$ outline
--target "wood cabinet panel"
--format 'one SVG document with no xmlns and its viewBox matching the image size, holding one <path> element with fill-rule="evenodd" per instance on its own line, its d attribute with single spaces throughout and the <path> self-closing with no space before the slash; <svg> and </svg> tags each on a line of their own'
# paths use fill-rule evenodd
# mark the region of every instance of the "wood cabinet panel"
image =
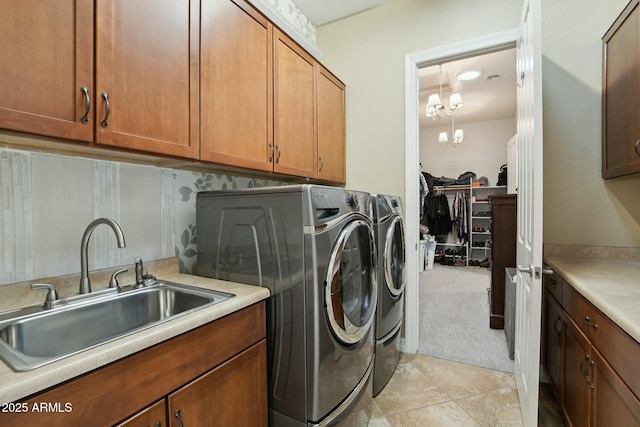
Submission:
<svg viewBox="0 0 640 427">
<path fill-rule="evenodd" d="M 134 414 L 195 378 L 261 340 L 266 336 L 264 301 L 229 315 L 184 334 L 74 379 L 48 390 L 23 400 L 31 407 L 35 402 L 69 402 L 72 406 L 72 411 L 64 413 L 40 413 L 2 414 L 1 423 L 8 426 L 45 425 L 50 427 L 87 426 L 110 426 Z"/>
<path fill-rule="evenodd" d="M 565 309 L 581 330 L 588 338 L 601 352 L 615 370 L 624 378 L 628 385 L 636 394 L 640 396 L 640 372 L 637 368 L 637 364 L 640 359 L 640 345 L 632 338 L 583 297 L 572 286 L 565 286 Z"/>
<path fill-rule="evenodd" d="M 273 26 L 269 21 L 243 1 L 234 2 L 230 0 L 202 0 L 201 56 L 201 156 L 202 160 L 260 170 L 270 171 L 274 168 L 270 159 L 273 153 L 269 146 L 273 141 L 273 95 L 272 76 Z"/>
<path fill-rule="evenodd" d="M 346 183 L 346 131 L 345 88 L 344 84 L 323 67 L 318 64 L 317 89 L 317 113 L 318 121 L 317 125 L 318 165 L 317 177 L 323 180 Z"/>
<path fill-rule="evenodd" d="M 614 371 L 597 350 L 592 349 L 592 366 L 591 373 L 593 385 L 593 403 L 591 413 L 591 427 L 606 427 L 610 426 L 625 427 L 632 427 L 640 425 L 640 401 L 631 391 Z"/>
<path fill-rule="evenodd" d="M 86 99 L 80 88 L 87 87 L 91 102 L 95 105 L 93 66 L 93 0 L 66 1 L 62 0 L 52 0 L 44 2 L 36 0 L 22 0 L 18 2 L 0 1 L 0 102 L 0 127 L 8 129 L 75 140 L 92 141 L 94 117 L 92 108 L 84 124 L 81 119 L 85 114 Z"/>
<path fill-rule="evenodd" d="M 167 417 L 165 399 L 159 401 L 151 406 L 119 424 L 115 427 L 163 427 L 167 426 Z"/>
<path fill-rule="evenodd" d="M 543 334 L 544 343 L 543 348 L 543 361 L 548 373 L 555 396 L 560 397 L 560 387 L 562 371 L 562 348 L 564 341 L 564 322 L 562 318 L 562 308 L 550 292 L 545 289 L 544 295 Z"/>
<path fill-rule="evenodd" d="M 517 213 L 517 198 L 515 194 L 507 195 L 490 195 L 489 199 L 491 206 L 491 286 L 490 309 L 490 327 L 496 329 L 504 329 L 505 287 L 505 267 L 516 267 L 516 235 Z"/>
<path fill-rule="evenodd" d="M 96 142 L 119 147 L 185 157 L 197 158 L 199 153 L 199 2 L 195 0 L 140 0 L 133 2 L 125 0 L 98 0 L 96 4 L 96 81 L 97 107 Z"/>
<path fill-rule="evenodd" d="M 282 32 L 276 29 L 274 39 L 274 135 L 275 147 L 274 172 L 305 177 L 315 177 L 317 166 L 316 110 L 316 79 L 315 62 L 312 57 L 303 50 Z"/>
<path fill-rule="evenodd" d="M 565 332 L 564 355 L 562 374 L 562 411 L 566 421 L 570 427 L 579 427 L 588 426 L 589 412 L 589 387 L 588 372 L 590 360 L 590 345 L 587 339 L 569 317 L 565 317 L 564 321 L 565 325 Z"/>
<path fill-rule="evenodd" d="M 264 340 L 249 349 L 187 385 L 169 396 L 168 403 L 170 421 L 169 425 L 174 427 L 187 426 L 212 426 L 267 427 L 266 341 Z"/>
<path fill-rule="evenodd" d="M 627 7 L 603 38 L 604 62 L 602 106 L 602 178 L 611 178 L 640 172 L 640 112 L 640 9 L 638 0 L 634 0 Z"/>
</svg>

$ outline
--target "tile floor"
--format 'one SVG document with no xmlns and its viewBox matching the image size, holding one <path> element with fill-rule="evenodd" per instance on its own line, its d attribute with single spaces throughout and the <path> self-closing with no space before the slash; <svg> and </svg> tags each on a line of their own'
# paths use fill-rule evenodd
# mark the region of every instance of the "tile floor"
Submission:
<svg viewBox="0 0 640 427">
<path fill-rule="evenodd" d="M 514 374 L 468 365 L 422 355 L 402 354 L 400 362 L 393 376 L 385 388 L 374 400 L 374 405 L 369 426 L 374 427 L 401 427 L 412 426 L 429 427 L 433 426 L 452 427 L 516 427 L 522 425 Z"/>
</svg>

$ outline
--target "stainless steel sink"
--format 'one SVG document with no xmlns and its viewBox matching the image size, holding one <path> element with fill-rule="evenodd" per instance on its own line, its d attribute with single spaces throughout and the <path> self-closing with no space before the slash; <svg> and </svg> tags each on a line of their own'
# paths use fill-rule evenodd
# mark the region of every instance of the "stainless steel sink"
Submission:
<svg viewBox="0 0 640 427">
<path fill-rule="evenodd" d="M 77 300 L 72 298 L 55 308 L 47 310 L 31 307 L 0 315 L 0 357 L 16 371 L 30 370 L 99 345 L 161 323 L 181 315 L 221 302 L 235 295 L 180 284 L 161 281 L 143 288 L 124 287 L 121 292 L 98 296 L 89 295 Z"/>
</svg>

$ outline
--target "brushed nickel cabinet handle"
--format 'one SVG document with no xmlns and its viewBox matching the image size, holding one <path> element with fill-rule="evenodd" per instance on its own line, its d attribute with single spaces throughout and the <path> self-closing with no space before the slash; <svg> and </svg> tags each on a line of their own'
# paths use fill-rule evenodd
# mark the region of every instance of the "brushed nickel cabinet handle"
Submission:
<svg viewBox="0 0 640 427">
<path fill-rule="evenodd" d="M 110 105 L 108 95 L 109 94 L 105 92 L 101 94 L 103 99 L 104 99 L 105 103 L 105 114 L 104 118 L 101 122 L 101 126 L 104 128 L 108 127 L 108 120 L 110 113 Z"/>
<path fill-rule="evenodd" d="M 598 327 L 598 325 L 594 323 L 592 323 L 590 317 L 588 316 L 586 316 L 583 321 L 586 325 L 595 329 L 599 328 Z"/>
<path fill-rule="evenodd" d="M 270 141 L 268 145 L 270 150 L 270 155 L 268 160 L 270 164 L 273 161 L 274 157 L 274 146 Z"/>
<path fill-rule="evenodd" d="M 590 384 L 589 371 L 588 373 L 590 358 L 588 354 L 587 354 L 583 360 L 581 362 L 579 368 L 581 373 L 587 384 Z"/>
<path fill-rule="evenodd" d="M 638 156 L 640 156 L 639 146 L 640 144 L 640 138 L 635 144 L 635 151 Z"/>
<path fill-rule="evenodd" d="M 279 161 L 281 157 L 281 150 L 278 143 L 277 145 L 276 143 L 275 148 L 277 152 L 277 156 L 275 160 L 275 163 L 279 163 Z"/>
<path fill-rule="evenodd" d="M 553 328 L 555 332 L 559 335 L 562 333 L 562 320 L 561 316 L 558 316 L 554 322 L 553 324 Z"/>
<path fill-rule="evenodd" d="M 89 90 L 86 86 L 82 86 L 80 90 L 84 96 L 85 100 L 85 110 L 84 114 L 81 118 L 81 123 L 86 124 L 87 124 L 89 120 L 88 117 L 90 110 L 90 101 Z"/>
<path fill-rule="evenodd" d="M 320 163 L 319 170 L 317 171 L 322 172 L 324 165 L 323 159 L 320 155 L 319 160 Z"/>
<path fill-rule="evenodd" d="M 182 421 L 181 417 L 181 413 L 180 409 L 177 409 L 174 413 L 175 418 L 178 420 L 179 426 L 180 427 L 184 427 L 183 421 Z"/>
</svg>

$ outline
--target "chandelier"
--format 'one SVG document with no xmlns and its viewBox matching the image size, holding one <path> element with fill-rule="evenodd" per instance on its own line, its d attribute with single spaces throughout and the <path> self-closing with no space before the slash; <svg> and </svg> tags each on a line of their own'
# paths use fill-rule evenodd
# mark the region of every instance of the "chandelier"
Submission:
<svg viewBox="0 0 640 427">
<path fill-rule="evenodd" d="M 429 117 L 435 121 L 438 121 L 444 117 L 451 118 L 451 133 L 452 137 L 450 141 L 446 132 L 441 132 L 439 135 L 439 142 L 446 146 L 452 146 L 457 147 L 463 140 L 463 129 L 455 129 L 454 119 L 456 114 L 463 105 L 462 99 L 459 93 L 452 93 L 449 99 L 449 105 L 448 110 L 442 103 L 442 66 L 439 66 L 439 72 L 438 76 L 439 84 L 439 93 L 431 94 L 428 99 L 426 110 L 426 116 Z"/>
<path fill-rule="evenodd" d="M 452 93 L 449 99 L 449 113 L 446 108 L 442 103 L 442 83 L 441 79 L 442 73 L 442 68 L 440 65 L 438 77 L 439 83 L 439 93 L 431 94 L 428 99 L 426 110 L 427 117 L 431 117 L 434 121 L 437 121 L 444 117 L 453 117 L 458 113 L 459 108 L 463 106 L 461 95 L 458 93 Z"/>
<path fill-rule="evenodd" d="M 447 132 L 439 132 L 439 142 L 444 146 L 452 146 L 457 147 L 463 140 L 464 134 L 462 129 L 455 129 L 454 119 L 453 116 L 451 121 L 452 125 L 451 131 L 452 137 L 450 142 Z"/>
</svg>

